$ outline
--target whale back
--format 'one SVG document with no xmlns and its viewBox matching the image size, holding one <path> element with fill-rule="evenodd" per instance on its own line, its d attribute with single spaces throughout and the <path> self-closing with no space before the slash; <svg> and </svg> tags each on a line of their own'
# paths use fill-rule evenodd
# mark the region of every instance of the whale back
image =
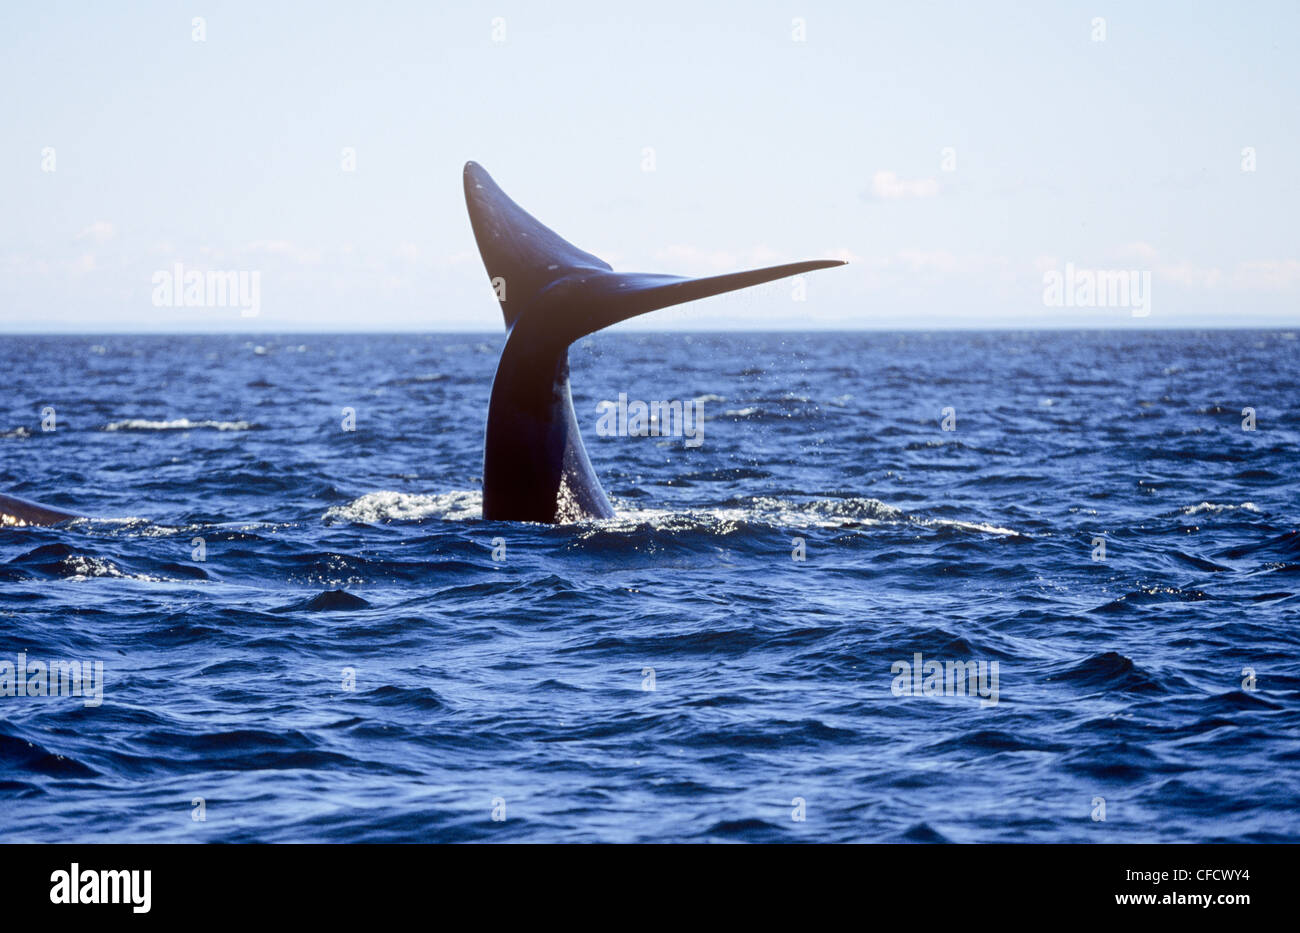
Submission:
<svg viewBox="0 0 1300 933">
<path fill-rule="evenodd" d="M 74 514 L 55 509 L 15 497 L 0 494 L 0 526 L 52 525 L 77 518 Z"/>
</svg>

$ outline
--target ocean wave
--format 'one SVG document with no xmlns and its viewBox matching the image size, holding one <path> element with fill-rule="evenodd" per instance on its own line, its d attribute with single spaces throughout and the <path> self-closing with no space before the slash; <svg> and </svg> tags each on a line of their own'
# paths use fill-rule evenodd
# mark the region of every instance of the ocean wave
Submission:
<svg viewBox="0 0 1300 933">
<path fill-rule="evenodd" d="M 54 563 L 37 568 L 49 576 L 73 582 L 81 582 L 94 579 L 107 578 L 121 579 L 152 583 L 179 582 L 150 574 L 137 573 L 125 570 L 109 559 L 90 555 L 74 554 Z"/>
<path fill-rule="evenodd" d="M 842 530 L 887 525 L 902 525 L 1006 536 L 1025 536 L 1017 530 L 987 523 L 917 517 L 875 498 L 861 497 L 799 501 L 775 497 L 757 497 L 742 506 L 677 511 L 642 507 L 619 508 L 615 517 L 588 523 L 603 531 L 629 531 L 646 528 L 658 531 L 680 532 L 694 530 L 716 535 L 728 535 L 746 527 L 779 531 L 802 530 Z"/>
<path fill-rule="evenodd" d="M 1185 506 L 1179 509 L 1177 514 L 1192 515 L 1207 513 L 1219 513 L 1227 511 L 1241 510 L 1259 514 L 1261 510 L 1252 502 L 1247 501 L 1239 504 L 1220 504 L 1203 501 L 1197 505 Z"/>
<path fill-rule="evenodd" d="M 368 493 L 345 505 L 332 507 L 324 513 L 323 520 L 327 522 L 351 522 L 369 524 L 393 521 L 417 521 L 425 519 L 438 519 L 452 521 L 463 521 L 481 518 L 483 497 L 476 491 L 453 491 L 437 495 L 412 494 L 390 491 Z"/>
<path fill-rule="evenodd" d="M 1005 536 L 1024 536 L 1022 532 L 995 524 L 972 521 L 917 517 L 875 498 L 861 497 L 797 500 L 775 497 L 756 497 L 740 505 L 701 509 L 677 510 L 641 507 L 620 500 L 613 518 L 580 521 L 576 524 L 603 532 L 629 532 L 642 529 L 670 532 L 700 531 L 711 535 L 728 535 L 745 526 L 772 529 L 844 529 L 892 523 Z M 380 491 L 366 494 L 345 505 L 332 507 L 323 514 L 326 523 L 351 522 L 366 524 L 433 519 L 449 521 L 470 521 L 482 518 L 482 497 L 479 491 L 462 490 L 433 495 Z"/>
<path fill-rule="evenodd" d="M 574 352 L 576 391 L 618 386 L 638 396 L 700 396 L 720 429 L 690 457 L 647 444 L 588 444 L 618 515 L 564 526 L 483 520 L 480 481 L 484 406 L 501 338 L 313 336 L 311 353 L 294 353 L 277 337 L 112 338 L 108 355 L 74 379 L 67 368 L 101 337 L 0 340 L 16 400 L 0 430 L 25 425 L 30 437 L 0 438 L 0 490 L 87 514 L 147 516 L 0 530 L 0 661 L 105 661 L 103 706 L 72 697 L 0 697 L 0 806 L 6 839 L 41 841 L 55 824 L 66 839 L 118 842 L 707 841 L 1083 842 L 1104 830 L 1141 841 L 1300 841 L 1300 676 L 1295 672 L 1300 548 L 1294 449 L 1283 429 L 1241 434 L 1235 414 L 1192 415 L 1195 406 L 1274 397 L 1276 425 L 1291 424 L 1294 364 L 1235 335 L 1098 335 L 707 337 L 677 356 L 683 338 L 608 334 L 599 354 Z M 997 706 L 964 696 L 892 696 L 896 659 L 999 663 Z M 173 425 L 117 438 L 94 444 L 107 423 L 132 415 Z M 253 422 L 246 434 L 165 420 L 184 414 Z M 59 408 L 59 432 L 42 432 L 36 417 L 47 399 Z M 1131 418 L 1134 394 L 1164 412 L 1158 421 Z M 943 432 L 935 417 L 949 403 L 959 411 L 958 432 Z M 1087 818 L 1094 795 L 1106 796 L 1111 824 Z M 355 406 L 362 430 L 339 430 L 341 407 Z M 174 392 L 175 375 L 199 368 L 204 379 Z M 206 798 L 208 821 L 189 819 L 193 794 Z M 1105 560 L 1091 560 L 1094 535 L 1106 535 Z M 768 371 L 762 381 L 733 375 L 753 364 Z M 503 823 L 489 816 L 498 795 L 510 808 Z M 1242 470 L 1267 470 L 1284 479 L 1262 482 Z M 733 425 L 721 412 L 758 407 Z M 1190 797 L 1171 777 L 1215 796 Z"/>
<path fill-rule="evenodd" d="M 1102 613 L 1120 612 L 1135 606 L 1158 606 L 1169 603 L 1210 601 L 1216 598 L 1202 590 L 1193 588 L 1184 589 L 1180 587 L 1167 585 L 1151 585 L 1133 590 L 1093 610 Z"/>
<path fill-rule="evenodd" d="M 324 591 L 314 597 L 271 610 L 278 613 L 296 612 L 301 611 L 310 612 L 353 611 L 371 608 L 371 603 L 342 589 Z"/>
<path fill-rule="evenodd" d="M 728 533 L 743 525 L 763 526 L 778 529 L 833 529 L 905 520 L 905 512 L 880 501 L 868 498 L 832 499 L 797 501 L 774 497 L 758 497 L 741 506 L 677 511 L 665 509 L 629 507 L 618 509 L 615 517 L 592 522 L 603 530 L 630 529 L 647 526 L 660 530 L 697 530 Z"/>
<path fill-rule="evenodd" d="M 23 771 L 65 779 L 70 778 L 90 778 L 99 775 L 96 770 L 62 752 L 56 752 L 25 738 L 0 732 L 0 764 L 7 770 Z"/>
<path fill-rule="evenodd" d="M 924 526 L 951 528 L 956 530 L 1005 536 L 1029 537 L 1022 532 L 1010 528 L 984 523 L 942 519 L 920 519 L 917 523 Z"/>
<path fill-rule="evenodd" d="M 222 421 L 212 420 L 192 421 L 186 418 L 174 419 L 176 420 L 160 421 L 141 419 L 128 419 L 110 423 L 102 429 L 109 432 L 124 431 L 211 430 L 224 431 L 245 431 L 252 430 L 254 426 L 248 421 Z"/>
<path fill-rule="evenodd" d="M 1168 690 L 1157 675 L 1139 666 L 1129 657 L 1114 651 L 1106 651 L 1091 656 L 1047 677 L 1047 681 L 1056 681 L 1099 692 L 1106 691 L 1148 693 L 1162 693 Z"/>
<path fill-rule="evenodd" d="M 130 576 L 111 561 L 106 559 L 83 555 L 75 555 L 64 559 L 59 565 L 62 571 L 60 575 L 71 580 L 82 580 L 99 577 L 117 577 L 124 578 Z"/>
<path fill-rule="evenodd" d="M 395 377 L 384 382 L 383 385 L 393 387 L 400 387 L 432 383 L 444 381 L 449 378 L 445 373 L 437 372 L 431 372 L 402 377 Z"/>
</svg>

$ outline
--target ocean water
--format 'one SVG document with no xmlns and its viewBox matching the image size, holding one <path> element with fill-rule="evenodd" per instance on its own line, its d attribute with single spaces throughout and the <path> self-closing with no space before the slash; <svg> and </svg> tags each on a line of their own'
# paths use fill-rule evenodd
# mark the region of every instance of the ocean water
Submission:
<svg viewBox="0 0 1300 933">
<path fill-rule="evenodd" d="M 552 527 L 481 520 L 481 430 L 502 335 L 0 337 L 0 490 L 93 517 L 57 528 L 0 528 L 0 689 L 6 660 L 102 663 L 103 697 L 0 696 L 0 838 L 4 841 L 1300 841 L 1300 457 L 1300 346 L 1293 332 L 894 333 L 890 334 L 596 334 L 571 350 L 573 395 L 592 462 L 620 513 L 616 520 Z M 692 449 L 679 437 L 597 437 L 597 401 L 703 399 L 704 442 Z M 921 681 L 903 672 L 921 656 Z"/>
</svg>

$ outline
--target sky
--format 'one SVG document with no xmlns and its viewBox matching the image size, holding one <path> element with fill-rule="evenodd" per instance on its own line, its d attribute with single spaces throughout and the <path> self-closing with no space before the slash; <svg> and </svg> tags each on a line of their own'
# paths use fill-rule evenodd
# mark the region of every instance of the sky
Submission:
<svg viewBox="0 0 1300 933">
<path fill-rule="evenodd" d="M 849 265 L 645 315 L 620 329 L 837 329 L 1300 326 L 1300 3 L 914 2 L 394 3 L 318 2 L 42 3 L 5 0 L 0 14 L 0 332 L 499 331 L 503 325 L 466 218 L 460 171 L 467 160 L 479 161 L 517 202 L 572 242 L 621 270 L 701 275 L 804 259 L 845 258 Z M 247 292 L 193 306 L 159 286 L 184 272 L 243 274 Z M 1130 294 L 1085 288 L 1089 276 L 1122 276 Z"/>
</svg>

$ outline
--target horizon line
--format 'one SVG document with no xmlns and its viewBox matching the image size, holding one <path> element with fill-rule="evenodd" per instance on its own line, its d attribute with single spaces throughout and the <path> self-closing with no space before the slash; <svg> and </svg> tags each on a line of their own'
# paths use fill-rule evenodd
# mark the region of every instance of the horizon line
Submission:
<svg viewBox="0 0 1300 933">
<path fill-rule="evenodd" d="M 1242 332 L 1286 331 L 1300 328 L 1299 320 L 1293 323 L 1238 325 L 1225 324 L 1145 326 L 1085 325 L 1030 326 L 1011 325 L 924 327 L 813 327 L 797 328 L 779 327 L 746 329 L 724 328 L 677 328 L 656 330 L 647 328 L 607 329 L 601 333 L 617 335 L 647 334 L 824 334 L 874 333 L 881 334 L 916 333 L 1026 333 L 1061 332 L 1132 333 L 1227 331 Z M 0 338 L 19 337 L 92 337 L 136 336 L 149 337 L 205 336 L 254 337 L 265 336 L 504 336 L 508 331 L 459 329 L 443 330 L 416 329 L 330 330 L 59 330 L 0 330 Z"/>
</svg>

